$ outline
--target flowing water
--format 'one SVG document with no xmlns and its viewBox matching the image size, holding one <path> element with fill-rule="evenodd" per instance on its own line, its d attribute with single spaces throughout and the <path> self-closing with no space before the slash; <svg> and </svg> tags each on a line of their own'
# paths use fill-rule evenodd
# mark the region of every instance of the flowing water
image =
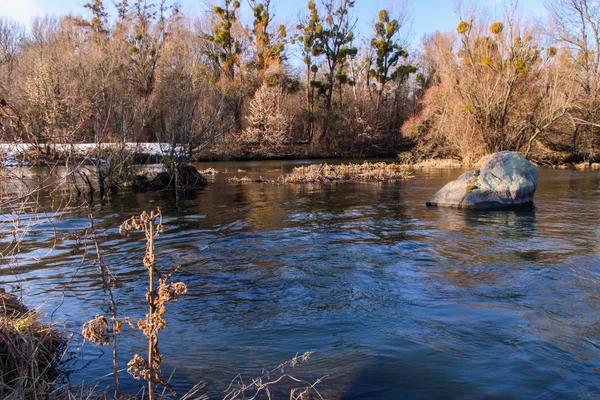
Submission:
<svg viewBox="0 0 600 400">
<path fill-rule="evenodd" d="M 120 314 L 138 317 L 145 312 L 146 271 L 141 263 L 144 249 L 142 237 L 122 238 L 117 228 L 125 218 L 159 206 L 163 212 L 165 231 L 157 242 L 158 265 L 165 270 L 181 265 L 175 279 L 187 283 L 189 291 L 178 303 L 167 303 L 168 326 L 160 335 L 160 348 L 165 357 L 164 370 L 180 393 L 202 379 L 211 398 L 219 398 L 233 377 L 240 373 L 248 380 L 301 352 L 317 351 L 307 363 L 290 371 L 294 376 L 312 381 L 327 374 L 320 391 L 329 398 L 360 399 L 600 398 L 600 173 L 541 169 L 534 210 L 481 212 L 424 207 L 425 200 L 447 182 L 464 171 L 457 169 L 415 170 L 415 179 L 389 184 L 349 184 L 328 186 L 252 184 L 234 185 L 225 182 L 232 174 L 218 173 L 206 189 L 179 196 L 151 192 L 123 194 L 92 209 L 104 257 L 119 282 L 116 293 Z M 28 305 L 42 304 L 41 309 L 74 331 L 96 314 L 108 313 L 99 275 L 89 260 L 82 262 L 82 248 L 76 249 L 76 240 L 68 234 L 88 226 L 86 209 L 74 209 L 33 222 L 17 263 L 0 267 L 0 285 L 22 293 Z M 110 350 L 86 344 L 71 381 L 91 383 L 111 371 Z M 299 162 L 202 163 L 199 167 L 235 171 L 237 176 L 276 177 Z M 134 352 L 144 351 L 139 333 L 128 330 L 121 335 L 120 362 L 123 367 Z M 2 245 L 10 240 L 9 214 L 2 215 Z M 60 203 L 56 193 L 39 201 L 48 209 Z M 136 385 L 124 372 L 121 377 L 125 390 L 135 391 Z M 110 385 L 110 378 L 102 378 L 99 385 Z"/>
</svg>

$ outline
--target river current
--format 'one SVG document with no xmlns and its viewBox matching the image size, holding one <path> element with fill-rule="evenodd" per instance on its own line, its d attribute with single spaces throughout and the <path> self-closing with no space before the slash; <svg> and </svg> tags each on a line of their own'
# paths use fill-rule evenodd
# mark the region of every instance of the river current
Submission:
<svg viewBox="0 0 600 400">
<path fill-rule="evenodd" d="M 205 189 L 175 197 L 170 193 L 125 193 L 92 208 L 103 256 L 118 282 L 115 293 L 120 315 L 140 318 L 145 312 L 146 275 L 142 261 L 145 243 L 139 234 L 127 239 L 118 234 L 119 223 L 129 217 L 160 206 L 164 216 L 164 233 L 156 240 L 157 264 L 163 271 L 181 265 L 173 280 L 185 282 L 190 290 L 177 303 L 167 303 L 167 328 L 160 333 L 160 349 L 164 356 L 163 373 L 181 394 L 199 381 L 207 382 L 204 391 L 212 398 L 220 398 L 234 376 L 241 374 L 247 381 L 302 352 L 316 351 L 308 361 L 288 372 L 308 382 L 325 377 L 318 387 L 323 397 L 345 399 L 563 399 L 600 398 L 600 172 L 541 169 L 534 210 L 483 212 L 425 207 L 425 200 L 464 169 L 415 169 L 413 179 L 387 184 L 365 183 L 330 185 L 229 184 L 226 179 L 232 176 L 275 178 L 299 162 L 199 163 L 199 169 L 213 167 L 219 171 Z M 21 216 L 32 217 L 18 260 L 0 263 L 0 284 L 46 314 L 47 318 L 78 334 L 84 321 L 109 311 L 98 272 L 72 233 L 88 227 L 88 208 L 74 208 L 55 214 L 48 212 L 60 203 L 56 193 L 39 199 L 46 214 Z M 110 350 L 85 343 L 70 378 L 74 384 L 111 385 L 111 378 L 98 378 L 112 372 Z M 121 336 L 119 350 L 122 369 L 135 352 L 143 352 L 143 337 L 128 328 Z M 0 215 L 0 245 L 11 241 L 12 216 L 4 210 Z M 137 384 L 123 371 L 120 378 L 125 391 L 135 392 Z M 77 351 L 82 339 L 76 334 L 71 341 Z"/>
</svg>

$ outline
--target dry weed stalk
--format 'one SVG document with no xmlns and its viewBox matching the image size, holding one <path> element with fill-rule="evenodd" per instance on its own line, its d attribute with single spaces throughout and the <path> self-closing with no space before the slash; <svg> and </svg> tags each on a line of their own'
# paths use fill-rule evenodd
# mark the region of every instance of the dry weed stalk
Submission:
<svg viewBox="0 0 600 400">
<path fill-rule="evenodd" d="M 143 379 L 148 382 L 148 399 L 154 399 L 154 386 L 159 385 L 170 388 L 169 384 L 161 375 L 160 368 L 163 358 L 158 346 L 158 332 L 166 326 L 167 322 L 164 317 L 166 302 L 178 299 L 180 295 L 187 292 L 187 287 L 183 282 L 171 283 L 167 282 L 178 268 L 166 275 L 162 275 L 155 266 L 155 240 L 163 231 L 161 211 L 158 209 L 149 213 L 145 212 L 127 220 L 120 226 L 120 233 L 127 236 L 133 231 L 140 231 L 144 233 L 146 240 L 146 249 L 143 262 L 148 271 L 149 285 L 146 295 L 149 308 L 149 313 L 134 325 L 129 318 L 116 319 L 116 308 L 112 294 L 112 279 L 110 273 L 103 264 L 97 247 L 98 264 L 101 269 L 107 292 L 109 296 L 113 315 L 110 319 L 100 315 L 84 324 L 82 334 L 88 340 L 100 345 L 113 344 L 113 357 L 116 357 L 116 335 L 122 331 L 123 322 L 135 329 L 139 329 L 147 338 L 148 353 L 146 358 L 136 354 L 128 364 L 128 371 L 136 380 Z M 115 376 L 119 370 L 114 360 Z M 118 397 L 118 383 L 116 379 L 117 391 Z M 112 334 L 112 341 L 108 334 Z"/>
<path fill-rule="evenodd" d="M 274 398 L 270 388 L 287 380 L 297 384 L 301 384 L 302 386 L 290 390 L 290 400 L 308 400 L 313 392 L 317 396 L 316 398 L 323 400 L 323 398 L 316 388 L 317 385 L 321 383 L 326 376 L 320 378 L 312 383 L 298 379 L 293 376 L 286 373 L 286 368 L 293 368 L 298 365 L 307 361 L 314 352 L 307 352 L 301 355 L 296 354 L 294 358 L 281 364 L 277 367 L 264 373 L 259 377 L 253 379 L 251 383 L 246 385 L 240 375 L 236 376 L 230 384 L 223 399 L 228 400 L 244 399 L 251 400 L 257 399 L 260 394 L 266 395 L 269 400 Z"/>
<path fill-rule="evenodd" d="M 136 354 L 128 364 L 128 372 L 136 379 L 142 378 L 148 382 L 148 395 L 150 400 L 154 398 L 154 385 L 169 386 L 160 373 L 160 365 L 163 359 L 158 346 L 158 332 L 166 326 L 165 313 L 165 303 L 171 300 L 177 300 L 180 295 L 187 292 L 187 287 L 183 282 L 173 283 L 168 283 L 169 279 L 175 271 L 170 274 L 162 276 L 155 266 L 155 240 L 163 231 L 161 211 L 157 208 L 158 211 L 144 212 L 139 216 L 128 219 L 120 227 L 121 235 L 127 235 L 132 231 L 142 231 L 146 238 L 146 252 L 143 260 L 144 266 L 148 269 L 149 285 L 146 297 L 149 307 L 149 312 L 144 320 L 139 320 L 137 326 L 148 339 L 148 354 L 146 359 Z M 157 280 L 159 287 L 154 287 Z"/>
<path fill-rule="evenodd" d="M 109 308 L 111 313 L 110 324 L 113 364 L 113 377 L 115 385 L 115 397 L 119 397 L 118 357 L 117 336 L 122 330 L 122 323 L 117 317 L 117 308 L 112 289 L 115 281 L 110 269 L 106 265 L 100 251 L 93 220 L 93 216 L 89 213 L 90 229 L 90 234 L 93 242 L 96 255 L 95 265 L 98 269 L 101 275 L 103 283 L 103 289 L 108 296 Z M 98 334 L 98 328 L 101 330 L 108 328 L 109 320 L 100 316 L 88 323 L 92 323 L 88 328 L 91 333 Z M 100 335 L 94 339 L 100 340 L 104 340 L 104 336 Z M 84 324 L 84 331 L 86 331 L 86 327 Z"/>
</svg>

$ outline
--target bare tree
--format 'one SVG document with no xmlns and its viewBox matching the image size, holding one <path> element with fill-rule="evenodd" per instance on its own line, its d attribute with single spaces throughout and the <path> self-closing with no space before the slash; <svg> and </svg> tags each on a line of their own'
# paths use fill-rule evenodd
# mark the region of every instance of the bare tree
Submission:
<svg viewBox="0 0 600 400">
<path fill-rule="evenodd" d="M 576 155 L 582 147 L 590 158 L 594 157 L 600 144 L 600 74 L 600 0 L 558 0 L 545 3 L 552 21 L 550 34 L 560 44 L 564 53 L 574 68 L 572 78 L 574 82 L 580 89 L 580 93 L 577 97 L 576 107 L 572 110 L 570 114 L 574 124 L 572 150 Z"/>
</svg>

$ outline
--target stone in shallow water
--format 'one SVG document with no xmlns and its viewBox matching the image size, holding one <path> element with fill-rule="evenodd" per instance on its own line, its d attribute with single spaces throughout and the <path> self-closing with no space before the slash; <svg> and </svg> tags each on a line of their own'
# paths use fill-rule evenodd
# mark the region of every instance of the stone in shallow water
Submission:
<svg viewBox="0 0 600 400">
<path fill-rule="evenodd" d="M 470 171 L 462 175 L 454 181 L 448 183 L 427 201 L 427 206 L 438 206 L 477 209 L 483 210 L 509 208 L 532 204 L 538 180 L 538 171 L 535 165 L 516 153 L 505 151 L 490 155 L 483 164 L 479 170 Z"/>
</svg>

